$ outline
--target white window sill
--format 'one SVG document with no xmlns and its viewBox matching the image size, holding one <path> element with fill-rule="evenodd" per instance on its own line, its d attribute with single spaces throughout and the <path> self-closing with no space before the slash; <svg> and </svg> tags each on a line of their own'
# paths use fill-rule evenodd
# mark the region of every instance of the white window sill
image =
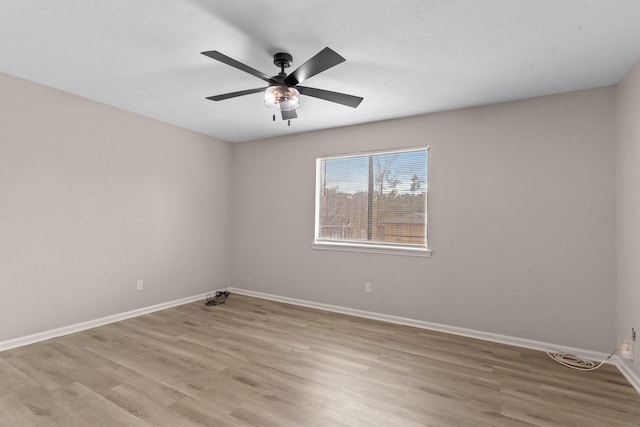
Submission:
<svg viewBox="0 0 640 427">
<path fill-rule="evenodd" d="M 423 248 L 416 248 L 400 246 L 383 246 L 352 243 L 322 242 L 316 242 L 311 244 L 312 249 L 321 250 L 343 251 L 350 252 L 372 253 L 379 254 L 403 256 L 424 257 L 430 257 L 432 252 L 431 250 Z"/>
</svg>

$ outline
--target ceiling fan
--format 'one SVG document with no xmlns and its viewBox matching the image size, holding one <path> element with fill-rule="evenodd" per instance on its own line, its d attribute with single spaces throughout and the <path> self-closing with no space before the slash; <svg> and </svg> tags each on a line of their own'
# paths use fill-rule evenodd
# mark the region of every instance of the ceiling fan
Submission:
<svg viewBox="0 0 640 427">
<path fill-rule="evenodd" d="M 284 70 L 292 65 L 292 55 L 281 52 L 274 54 L 273 61 L 276 66 L 280 68 L 280 73 L 274 76 L 270 76 L 231 58 L 217 51 L 207 51 L 202 54 L 250 74 L 267 82 L 268 86 L 207 97 L 208 100 L 218 101 L 264 91 L 265 98 L 264 103 L 266 107 L 274 111 L 273 118 L 275 122 L 275 112 L 281 112 L 282 120 L 287 120 L 290 126 L 290 119 L 297 118 L 296 110 L 300 104 L 300 94 L 321 99 L 355 108 L 362 102 L 363 98 L 351 95 L 298 85 L 305 80 L 345 61 L 345 59 L 330 48 L 326 47 L 290 74 L 286 74 Z"/>
</svg>

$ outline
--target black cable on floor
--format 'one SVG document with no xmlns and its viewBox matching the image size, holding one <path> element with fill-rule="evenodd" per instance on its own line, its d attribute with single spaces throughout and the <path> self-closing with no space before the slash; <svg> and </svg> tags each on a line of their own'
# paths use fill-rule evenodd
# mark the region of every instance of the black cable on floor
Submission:
<svg viewBox="0 0 640 427">
<path fill-rule="evenodd" d="M 205 305 L 208 306 L 213 306 L 217 305 L 224 304 L 224 303 L 226 299 L 230 294 L 229 292 L 225 290 L 226 291 L 217 291 L 214 297 L 212 297 L 210 293 L 206 295 L 206 300 Z"/>
</svg>

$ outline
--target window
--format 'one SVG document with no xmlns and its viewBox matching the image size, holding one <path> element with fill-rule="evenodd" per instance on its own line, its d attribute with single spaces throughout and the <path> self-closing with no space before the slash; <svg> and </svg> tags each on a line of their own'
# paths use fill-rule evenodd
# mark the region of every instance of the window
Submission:
<svg viewBox="0 0 640 427">
<path fill-rule="evenodd" d="M 315 235 L 314 248 L 325 249 L 360 250 L 397 254 L 401 253 L 428 256 L 427 237 L 428 147 L 365 153 L 318 158 L 316 164 L 317 171 Z"/>
</svg>

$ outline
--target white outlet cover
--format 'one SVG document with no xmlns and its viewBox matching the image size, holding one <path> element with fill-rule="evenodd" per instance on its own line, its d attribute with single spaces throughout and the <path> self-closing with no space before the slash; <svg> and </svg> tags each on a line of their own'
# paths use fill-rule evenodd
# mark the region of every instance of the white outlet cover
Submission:
<svg viewBox="0 0 640 427">
<path fill-rule="evenodd" d="M 633 346 L 631 342 L 622 342 L 621 345 L 621 353 L 623 357 L 633 360 L 634 356 L 633 355 Z"/>
</svg>

